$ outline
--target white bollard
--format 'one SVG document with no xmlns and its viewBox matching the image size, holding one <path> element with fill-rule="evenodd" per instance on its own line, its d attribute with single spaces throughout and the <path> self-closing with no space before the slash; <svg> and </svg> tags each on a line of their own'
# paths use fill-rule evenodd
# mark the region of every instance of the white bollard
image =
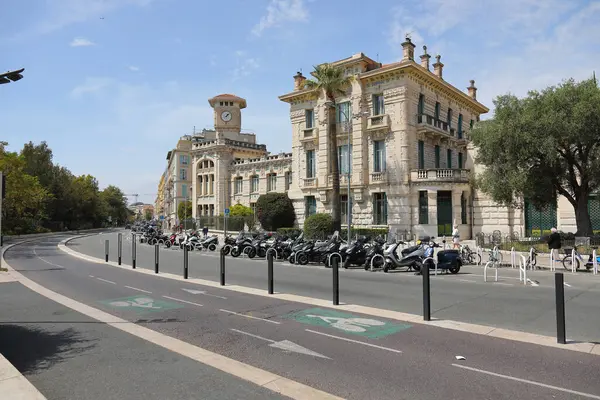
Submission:
<svg viewBox="0 0 600 400">
<path fill-rule="evenodd" d="M 533 264 L 533 260 L 535 249 L 532 247 L 529 252 L 529 262 L 531 270 L 534 270 L 535 268 Z"/>
<path fill-rule="evenodd" d="M 576 272 L 576 267 L 575 250 L 573 247 L 571 254 L 571 260 L 572 264 L 571 268 L 571 272 L 574 273 Z"/>
<path fill-rule="evenodd" d="M 511 267 L 514 268 L 516 267 L 516 254 L 515 249 L 513 246 L 511 249 Z"/>
<path fill-rule="evenodd" d="M 521 255 L 520 257 L 519 264 L 519 278 L 520 282 L 522 281 L 524 285 L 527 285 L 527 275 L 526 262 L 527 262 L 525 257 Z"/>
<path fill-rule="evenodd" d="M 490 267 L 495 269 L 495 277 L 494 281 L 497 282 L 498 280 L 498 269 L 496 264 L 491 262 L 492 261 L 489 261 L 485 264 L 484 269 L 484 282 L 487 282 L 487 269 Z"/>
<path fill-rule="evenodd" d="M 554 253 L 554 249 L 550 249 L 550 257 L 549 255 L 550 261 L 550 269 L 553 273 L 555 270 L 555 264 Z"/>
<path fill-rule="evenodd" d="M 598 274 L 598 270 L 597 255 L 596 250 L 593 250 L 592 256 L 593 258 L 593 274 L 596 275 Z"/>
</svg>

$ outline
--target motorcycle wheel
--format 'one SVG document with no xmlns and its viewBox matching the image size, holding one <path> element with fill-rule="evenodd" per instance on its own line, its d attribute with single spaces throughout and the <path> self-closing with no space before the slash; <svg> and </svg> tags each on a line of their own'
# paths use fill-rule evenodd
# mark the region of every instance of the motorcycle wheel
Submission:
<svg viewBox="0 0 600 400">
<path fill-rule="evenodd" d="M 250 247 L 250 248 L 247 252 L 247 254 L 248 258 L 252 259 L 253 258 L 256 256 L 256 251 L 254 247 Z"/>
<path fill-rule="evenodd" d="M 266 256 L 266 249 L 265 249 L 261 247 L 258 251 L 257 253 L 258 257 L 263 258 L 267 257 Z"/>
<path fill-rule="evenodd" d="M 229 246 L 228 247 L 224 247 L 222 250 L 222 252 L 225 256 L 229 254 L 231 249 Z"/>
<path fill-rule="evenodd" d="M 386 273 L 388 273 L 389 269 L 389 265 L 386 263 L 383 268 L 383 272 Z"/>
<path fill-rule="evenodd" d="M 171 241 L 166 241 L 165 244 L 166 248 L 170 248 L 172 244 Z"/>
<path fill-rule="evenodd" d="M 308 258 L 308 256 L 304 253 L 300 253 L 297 257 L 297 261 L 299 265 L 307 265 L 309 261 Z"/>
<path fill-rule="evenodd" d="M 449 270 L 452 274 L 457 274 L 460 270 L 460 265 L 458 265 L 456 266 L 450 267 Z"/>
<path fill-rule="evenodd" d="M 239 248 L 235 247 L 233 248 L 232 248 L 230 253 L 232 257 L 239 257 L 240 253 L 240 252 Z"/>
<path fill-rule="evenodd" d="M 287 258 L 290 264 L 294 264 L 295 262 L 295 255 L 291 254 L 287 257 Z"/>
<path fill-rule="evenodd" d="M 216 245 L 214 244 L 210 244 L 208 248 L 211 251 L 215 251 L 216 249 Z"/>
<path fill-rule="evenodd" d="M 414 263 L 409 267 L 412 268 L 414 271 L 419 272 L 421 271 L 421 265 L 417 263 Z"/>
<path fill-rule="evenodd" d="M 343 263 L 343 267 L 344 269 L 348 269 L 349 265 L 350 265 L 350 261 L 349 256 Z"/>
</svg>

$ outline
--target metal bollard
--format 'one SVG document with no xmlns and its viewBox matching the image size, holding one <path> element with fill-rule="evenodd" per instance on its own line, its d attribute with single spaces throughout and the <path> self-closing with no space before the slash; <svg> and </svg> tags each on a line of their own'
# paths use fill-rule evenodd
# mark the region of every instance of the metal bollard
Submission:
<svg viewBox="0 0 600 400">
<path fill-rule="evenodd" d="M 121 265 L 122 257 L 122 235 L 120 232 L 118 235 L 118 265 Z"/>
<path fill-rule="evenodd" d="M 271 252 L 267 255 L 268 269 L 268 293 L 273 295 L 274 291 L 273 268 L 273 253 Z"/>
<path fill-rule="evenodd" d="M 557 334 L 557 343 L 562 344 L 566 344 L 566 330 L 565 313 L 564 290 L 564 278 L 563 273 L 555 273 L 555 286 L 556 308 Z"/>
<path fill-rule="evenodd" d="M 220 255 L 220 285 L 223 286 L 225 285 L 225 255 L 222 249 L 221 248 Z"/>
<path fill-rule="evenodd" d="M 333 280 L 333 305 L 339 305 L 339 261 L 338 257 L 332 257 L 331 264 L 332 264 Z"/>
<path fill-rule="evenodd" d="M 189 261 L 188 248 L 186 247 L 184 247 L 184 251 L 183 253 L 184 257 L 183 266 L 183 275 L 184 279 L 188 279 L 188 271 Z"/>
<path fill-rule="evenodd" d="M 421 273 L 423 277 L 423 318 L 426 322 L 431 320 L 430 291 L 430 284 L 429 267 L 429 263 L 425 262 L 421 268 Z"/>
<path fill-rule="evenodd" d="M 136 235 L 134 234 L 132 234 L 132 268 L 135 269 L 136 267 L 136 245 L 137 247 L 136 240 Z"/>
<path fill-rule="evenodd" d="M 159 272 L 159 245 L 157 244 L 155 244 L 155 273 L 158 274 Z"/>
<path fill-rule="evenodd" d="M 109 260 L 109 239 L 105 240 L 105 262 L 108 262 Z"/>
</svg>

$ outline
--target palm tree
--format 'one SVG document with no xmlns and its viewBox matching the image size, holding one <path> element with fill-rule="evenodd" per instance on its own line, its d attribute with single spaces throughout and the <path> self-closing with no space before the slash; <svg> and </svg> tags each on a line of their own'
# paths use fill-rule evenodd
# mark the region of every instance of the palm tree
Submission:
<svg viewBox="0 0 600 400">
<path fill-rule="evenodd" d="M 326 118 L 327 122 L 326 126 L 329 143 L 329 160 L 333 182 L 332 208 L 333 230 L 340 230 L 341 226 L 341 213 L 340 190 L 339 167 L 336 122 L 336 96 L 346 94 L 345 90 L 351 83 L 354 77 L 350 76 L 344 76 L 344 69 L 328 64 L 323 64 L 314 67 L 313 75 L 314 79 L 307 79 L 304 84 L 306 88 L 321 91 L 325 96 L 328 101 L 326 104 Z M 350 143 L 348 143 L 348 153 L 350 150 Z M 347 118 L 351 118 L 348 114 Z"/>
</svg>

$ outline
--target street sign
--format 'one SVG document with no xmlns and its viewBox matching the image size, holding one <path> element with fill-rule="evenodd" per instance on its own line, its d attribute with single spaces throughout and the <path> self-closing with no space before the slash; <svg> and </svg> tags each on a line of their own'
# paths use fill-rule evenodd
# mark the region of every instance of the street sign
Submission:
<svg viewBox="0 0 600 400">
<path fill-rule="evenodd" d="M 164 215 L 161 215 L 159 218 L 161 221 L 165 219 Z"/>
<path fill-rule="evenodd" d="M 184 306 L 179 304 L 153 299 L 147 296 L 141 296 L 136 296 L 100 301 L 100 303 L 111 307 L 131 310 L 139 313 L 152 312 L 157 312 L 180 308 Z"/>
<path fill-rule="evenodd" d="M 225 216 L 229 216 L 230 212 L 230 209 L 229 208 L 225 208 L 224 213 Z"/>
<path fill-rule="evenodd" d="M 302 323 L 318 326 L 333 328 L 348 333 L 375 339 L 381 338 L 412 327 L 408 324 L 396 324 L 388 322 L 336 311 L 318 308 L 312 308 L 289 314 L 284 317 L 289 318 Z"/>
</svg>

